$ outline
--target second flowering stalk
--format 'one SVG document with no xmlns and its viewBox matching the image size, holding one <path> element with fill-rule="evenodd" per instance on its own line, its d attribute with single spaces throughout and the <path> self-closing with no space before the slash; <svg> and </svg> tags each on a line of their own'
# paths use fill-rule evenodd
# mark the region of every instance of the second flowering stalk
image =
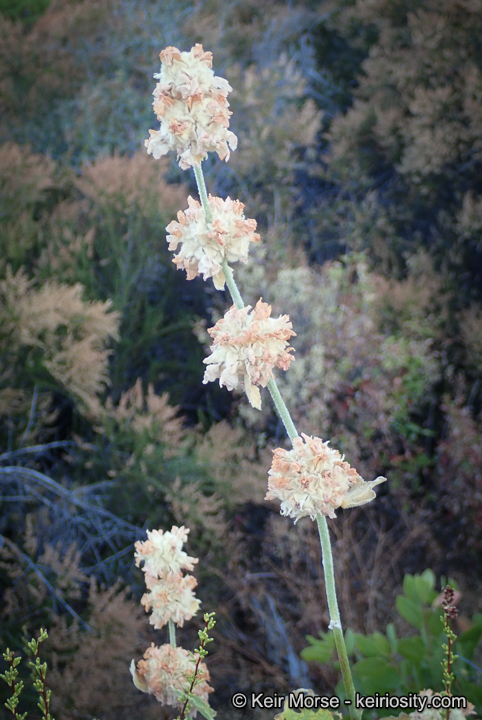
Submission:
<svg viewBox="0 0 482 720">
<path fill-rule="evenodd" d="M 192 570 L 198 560 L 187 555 L 183 548 L 189 532 L 187 528 L 173 526 L 171 531 L 147 530 L 147 541 L 135 543 L 135 561 L 138 568 L 142 562 L 146 585 L 149 592 L 143 595 L 141 602 L 147 611 L 153 609 L 149 621 L 157 630 L 168 624 L 170 642 L 159 647 L 153 644 L 145 651 L 144 656 L 137 664 L 132 660 L 130 670 L 135 686 L 143 692 L 151 694 L 160 702 L 186 711 L 186 703 L 182 699 L 188 689 L 192 696 L 196 696 L 197 704 L 202 708 L 208 708 L 208 695 L 214 690 L 208 685 L 209 673 L 204 661 L 176 645 L 175 625 L 183 626 L 185 620 L 190 620 L 199 608 L 200 602 L 194 595 L 193 590 L 198 583 L 192 575 L 182 575 L 182 570 Z M 192 718 L 197 711 L 194 706 L 186 713 Z M 189 681 L 194 675 L 196 683 Z"/>
</svg>

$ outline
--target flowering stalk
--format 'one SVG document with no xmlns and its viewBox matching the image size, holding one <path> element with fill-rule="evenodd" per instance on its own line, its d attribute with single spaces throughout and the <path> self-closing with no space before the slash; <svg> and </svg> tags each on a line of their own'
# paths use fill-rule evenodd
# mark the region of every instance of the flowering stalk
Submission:
<svg viewBox="0 0 482 720">
<path fill-rule="evenodd" d="M 344 685 L 347 698 L 351 701 L 350 708 L 350 716 L 355 720 L 360 720 L 361 712 L 355 707 L 355 691 L 343 633 L 337 599 L 331 544 L 326 518 L 322 513 L 316 515 L 321 545 L 323 566 L 330 619 L 330 627 L 333 631 Z M 291 441 L 299 436 L 290 414 L 274 378 L 270 378 L 267 386 L 281 420 Z M 221 264 L 233 301 L 238 309 L 244 308 L 244 303 L 233 276 L 232 271 L 225 260 Z M 210 214 L 204 177 L 201 165 L 193 168 L 203 209 L 205 213 L 206 223 L 210 222 Z"/>
<path fill-rule="evenodd" d="M 442 607 L 444 614 L 443 623 L 444 621 L 444 632 L 447 637 L 447 644 L 443 644 L 442 647 L 446 654 L 446 656 L 442 662 L 443 678 L 445 685 L 445 689 L 441 694 L 451 697 L 451 687 L 455 677 L 452 671 L 452 666 L 455 660 L 458 656 L 452 652 L 452 648 L 457 638 L 450 625 L 450 621 L 458 617 L 458 608 L 453 604 L 455 596 L 454 589 L 448 585 L 443 589 L 443 598 Z M 447 708 L 445 720 L 450 720 L 450 708 Z"/>
<path fill-rule="evenodd" d="M 298 436 L 297 432 L 287 407 L 283 400 L 274 378 L 269 381 L 267 386 L 279 415 L 291 440 Z M 211 212 L 209 207 L 207 193 L 204 176 L 201 165 L 193 167 L 202 207 L 204 211 L 206 222 L 210 223 L 212 220 Z M 239 309 L 244 308 L 244 302 L 234 279 L 233 273 L 226 260 L 224 259 L 221 264 L 231 296 L 235 305 Z"/>
<path fill-rule="evenodd" d="M 173 526 L 171 531 L 147 530 L 147 541 L 135 543 L 135 560 L 138 567 L 143 563 L 143 570 L 148 591 L 141 599 L 146 611 L 153 610 L 149 621 L 157 630 L 168 624 L 170 643 L 158 647 L 153 644 L 145 651 L 144 656 L 137 664 L 132 660 L 130 670 L 134 684 L 140 690 L 154 695 L 159 702 L 182 709 L 181 717 L 193 718 L 199 710 L 208 720 L 213 720 L 214 715 L 208 704 L 208 696 L 212 689 L 208 684 L 210 674 L 201 659 L 208 653 L 198 651 L 199 657 L 176 645 L 175 624 L 183 626 L 185 620 L 190 620 L 199 608 L 200 602 L 192 592 L 197 583 L 192 575 L 182 575 L 182 569 L 192 570 L 198 559 L 188 556 L 183 549 L 189 530 L 184 527 Z M 210 629 L 214 623 L 210 614 L 206 622 Z M 190 690 L 185 690 L 188 681 Z"/>
<path fill-rule="evenodd" d="M 39 639 L 33 639 L 27 643 L 28 650 L 35 656 L 35 662 L 29 661 L 29 664 L 33 671 L 33 675 L 37 676 L 33 684 L 40 696 L 38 706 L 42 713 L 42 720 L 54 720 L 50 712 L 50 704 L 51 690 L 46 688 L 45 682 L 47 669 L 47 663 L 40 664 L 40 644 L 49 637 L 47 631 L 41 628 Z"/>
<path fill-rule="evenodd" d="M 157 158 L 175 149 L 181 169 L 193 168 L 201 203 L 189 197 L 187 210 L 178 212 L 177 220 L 167 226 L 169 249 L 179 251 L 173 261 L 179 269 L 185 269 L 189 281 L 202 274 L 205 280 L 212 277 L 215 288 L 223 291 L 227 283 L 234 304 L 209 332 L 213 340 L 210 354 L 204 361 L 206 367 L 203 383 L 216 380 L 231 391 L 242 386 L 252 407 L 261 409 L 260 387 L 267 387 L 293 446 L 293 450 L 275 449 L 266 498 L 281 500 L 281 514 L 298 519 L 307 515 L 318 522 L 331 627 L 334 633 L 347 698 L 351 700 L 350 715 L 357 720 L 361 716 L 355 707 L 354 689 L 338 610 L 330 540 L 326 517 L 336 518 L 335 509 L 361 506 L 376 497 L 373 487 L 386 480 L 382 477 L 366 483 L 340 454 L 319 438 L 299 436 L 273 376 L 274 366 L 287 371 L 294 357 L 288 341 L 295 333 L 287 315 L 271 319 L 271 307 L 260 298 L 254 309 L 245 305 L 235 282 L 230 264 L 239 261 L 247 263 L 250 242 L 259 242 L 255 220 L 244 218 L 242 202 L 208 195 L 201 166 L 209 151 L 214 151 L 225 161 L 237 145 L 237 137 L 228 129 L 230 114 L 227 96 L 232 89 L 227 81 L 212 73 L 212 55 L 198 43 L 187 53 L 170 46 L 161 52 L 161 72 L 153 77 L 160 79 L 154 91 L 153 108 L 161 125 L 159 131 L 149 130 L 150 138 L 144 142 L 148 152 Z M 133 671 L 134 682 L 143 690 L 149 670 L 145 661 L 141 661 L 140 672 Z M 186 611 L 192 616 L 194 608 L 188 600 L 188 585 L 181 587 L 179 580 L 176 585 L 178 595 L 183 594 Z M 165 623 L 166 613 L 159 610 L 156 622 Z M 156 598 L 146 598 L 146 607 L 155 606 Z M 153 583 L 149 576 L 149 557 L 146 564 L 146 582 Z M 181 611 L 171 603 L 170 614 Z"/>
<path fill-rule="evenodd" d="M 199 700 L 193 693 L 194 688 L 199 681 L 198 676 L 201 662 L 207 655 L 206 645 L 214 639 L 208 636 L 208 631 L 212 629 L 216 623 L 214 619 L 214 613 L 205 613 L 203 618 L 205 623 L 205 627 L 197 633 L 201 642 L 197 652 L 196 664 L 193 673 L 189 675 L 187 679 L 190 683 L 188 691 L 184 693 L 185 697 L 180 715 L 176 720 L 184 720 L 186 713 L 192 708 L 192 704 L 197 704 L 200 710 Z"/>
<path fill-rule="evenodd" d="M 4 660 L 10 663 L 10 669 L 0 676 L 9 686 L 12 693 L 12 697 L 7 699 L 5 705 L 7 708 L 13 715 L 15 720 L 25 720 L 27 713 L 21 714 L 17 713 L 17 708 L 19 701 L 19 697 L 24 686 L 24 684 L 21 680 L 17 682 L 18 671 L 17 666 L 21 661 L 21 657 L 15 657 L 13 651 L 10 651 L 8 647 L 6 651 L 3 655 Z"/>
</svg>

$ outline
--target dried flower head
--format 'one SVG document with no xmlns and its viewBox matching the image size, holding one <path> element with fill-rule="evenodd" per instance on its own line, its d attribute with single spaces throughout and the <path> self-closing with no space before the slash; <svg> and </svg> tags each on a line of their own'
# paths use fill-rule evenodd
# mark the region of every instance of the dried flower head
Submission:
<svg viewBox="0 0 482 720">
<path fill-rule="evenodd" d="M 272 307 L 261 299 L 257 303 L 251 315 L 251 305 L 240 309 L 233 306 L 208 332 L 214 339 L 212 354 L 202 361 L 209 366 L 205 370 L 203 384 L 219 378 L 220 387 L 224 385 L 230 390 L 237 388 L 239 382 L 243 385 L 249 401 L 254 408 L 261 409 L 261 400 L 258 385 L 265 387 L 273 376 L 272 369 L 275 365 L 287 371 L 293 358 L 290 352 L 293 348 L 287 347 L 289 338 L 295 334 L 287 314 L 276 319 L 270 318 Z"/>
<path fill-rule="evenodd" d="M 160 52 L 161 72 L 153 76 L 159 80 L 153 93 L 154 97 L 153 107 L 161 126 L 159 131 L 149 130 L 150 138 L 144 142 L 148 153 L 158 159 L 170 150 L 176 150 L 180 167 L 185 170 L 192 166 L 198 166 L 210 151 L 217 152 L 220 158 L 228 161 L 230 154 L 230 147 L 233 151 L 237 146 L 237 138 L 228 128 L 231 113 L 228 109 L 227 94 L 233 90 L 225 79 L 214 76 L 212 69 L 212 53 L 204 51 L 201 44 L 197 44 L 188 52 L 182 52 L 171 46 Z"/>
<path fill-rule="evenodd" d="M 150 575 L 146 575 L 146 586 L 150 592 L 144 594 L 141 599 L 141 604 L 145 606 L 146 611 L 153 609 L 149 621 L 156 629 L 161 629 L 170 620 L 182 627 L 185 620 L 190 620 L 199 608 L 200 602 L 194 595 L 193 590 L 197 584 L 197 580 L 191 575 L 182 576 L 181 573 L 169 573 L 161 579 L 154 578 Z"/>
<path fill-rule="evenodd" d="M 146 574 L 146 584 L 149 577 L 154 579 L 163 577 L 169 573 L 179 573 L 181 569 L 193 570 L 194 565 L 199 560 L 189 556 L 182 550 L 183 543 L 186 541 L 189 528 L 173 526 L 171 531 L 155 530 L 151 531 L 147 530 L 148 540 L 143 542 L 139 541 L 135 542 L 135 558 L 136 566 L 140 567 L 140 562 L 144 561 L 143 569 Z"/>
<path fill-rule="evenodd" d="M 157 647 L 152 643 L 150 648 L 145 651 L 143 659 L 139 661 L 136 669 L 135 660 L 131 661 L 130 670 L 135 686 L 141 691 L 154 695 L 159 702 L 181 709 L 183 703 L 179 700 L 176 691 L 185 691 L 189 686 L 186 676 L 194 672 L 196 660 L 188 651 L 180 647 L 174 648 L 168 644 Z M 198 681 L 191 692 L 207 702 L 209 693 L 214 690 L 208 684 L 210 677 L 205 662 L 200 662 L 196 677 Z M 194 717 L 198 711 L 193 707 L 188 713 L 190 717 Z"/>
<path fill-rule="evenodd" d="M 220 265 L 223 260 L 230 262 L 242 261 L 247 264 L 249 243 L 259 241 L 260 236 L 254 232 L 257 224 L 254 219 L 246 220 L 243 213 L 244 205 L 239 200 L 233 201 L 229 197 L 225 200 L 209 195 L 208 201 L 213 221 L 207 224 L 204 212 L 199 202 L 190 197 L 188 199 L 189 208 L 184 212 L 178 211 L 178 222 L 173 221 L 167 226 L 169 250 L 176 250 L 180 242 L 182 248 L 173 261 L 179 269 L 185 268 L 187 275 L 187 279 L 192 280 L 201 273 L 205 280 L 212 276 L 216 289 L 220 290 L 224 289 L 226 279 Z"/>
<path fill-rule="evenodd" d="M 265 500 L 279 499 L 281 503 L 281 514 L 294 518 L 296 523 L 300 517 L 310 516 L 313 521 L 318 513 L 332 518 L 336 517 L 334 510 L 339 507 L 346 508 L 365 504 L 376 497 L 373 487 L 387 480 L 381 476 L 370 482 L 365 482 L 358 474 L 343 458 L 337 450 L 331 448 L 319 438 L 303 435 L 293 440 L 293 450 L 287 450 L 280 448 L 275 449 L 272 466 L 269 472 L 268 492 Z"/>
</svg>

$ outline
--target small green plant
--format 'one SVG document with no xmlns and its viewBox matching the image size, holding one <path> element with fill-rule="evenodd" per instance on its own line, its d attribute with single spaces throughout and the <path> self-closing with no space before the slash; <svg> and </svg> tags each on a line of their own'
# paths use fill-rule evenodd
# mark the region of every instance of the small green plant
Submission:
<svg viewBox="0 0 482 720">
<path fill-rule="evenodd" d="M 194 689 L 201 681 L 198 674 L 200 663 L 207 655 L 206 645 L 214 639 L 208 636 L 208 631 L 212 629 L 216 623 L 214 619 L 214 613 L 205 613 L 204 616 L 205 627 L 198 632 L 200 641 L 200 645 L 195 654 L 191 654 L 191 659 L 196 662 L 195 668 L 191 674 L 187 676 L 189 687 L 187 691 L 177 693 L 179 700 L 184 703 L 180 714 L 176 720 L 183 720 L 193 707 L 200 711 L 203 716 L 209 720 L 213 720 L 215 713 L 203 699 L 193 693 Z"/>
<path fill-rule="evenodd" d="M 14 658 L 14 652 L 7 648 L 6 652 L 3 654 L 4 660 L 10 664 L 10 670 L 7 670 L 5 674 L 1 676 L 10 687 L 12 691 L 12 697 L 8 699 L 5 705 L 11 711 L 15 718 L 15 720 L 24 720 L 26 713 L 22 715 L 18 714 L 16 709 L 19 701 L 19 697 L 24 686 L 22 681 L 17 682 L 18 671 L 16 668 L 21 661 L 21 657 Z"/>
<path fill-rule="evenodd" d="M 38 706 L 42 713 L 42 720 L 55 720 L 50 712 L 50 702 L 51 690 L 46 688 L 45 683 L 47 668 L 47 663 L 40 664 L 40 643 L 47 639 L 48 635 L 47 631 L 41 628 L 38 640 L 34 638 L 28 643 L 28 650 L 32 653 L 35 658 L 35 662 L 29 661 L 29 665 L 32 669 L 34 689 L 39 693 L 39 699 Z M 16 720 L 24 720 L 27 713 L 21 715 L 17 713 L 17 709 L 19 701 L 19 697 L 24 686 L 23 680 L 17 681 L 18 672 L 17 667 L 21 661 L 21 657 L 15 657 L 14 652 L 7 649 L 3 655 L 4 660 L 10 664 L 10 669 L 4 674 L 0 676 L 10 686 L 12 693 L 12 697 L 8 699 L 5 704 Z"/>
<path fill-rule="evenodd" d="M 446 654 L 446 656 L 442 662 L 443 678 L 445 685 L 442 695 L 451 696 L 451 688 L 456 675 L 452 672 L 453 662 L 460 657 L 452 652 L 452 645 L 456 642 L 457 638 L 450 625 L 450 621 L 455 619 L 458 615 L 458 610 L 453 603 L 455 597 L 455 593 L 453 588 L 448 585 L 443 589 L 443 597 L 442 608 L 444 615 L 444 632 L 447 637 L 447 644 L 443 643 L 442 647 Z M 446 713 L 445 720 L 449 720 L 450 716 L 450 709 L 446 709 Z"/>
</svg>

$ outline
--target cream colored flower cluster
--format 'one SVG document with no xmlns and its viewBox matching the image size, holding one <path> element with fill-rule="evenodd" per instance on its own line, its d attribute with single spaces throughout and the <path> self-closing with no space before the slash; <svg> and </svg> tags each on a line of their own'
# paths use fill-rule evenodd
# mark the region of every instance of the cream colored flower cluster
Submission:
<svg viewBox="0 0 482 720">
<path fill-rule="evenodd" d="M 196 661 L 187 650 L 167 644 L 157 647 L 152 643 L 151 647 L 146 650 L 143 659 L 139 661 L 136 667 L 133 659 L 131 663 L 130 670 L 135 686 L 143 692 L 153 694 L 159 702 L 181 709 L 183 704 L 179 699 L 176 691 L 185 692 L 188 686 L 186 677 L 193 674 Z M 208 684 L 210 677 L 205 663 L 200 661 L 196 678 L 200 680 L 193 688 L 192 693 L 207 702 L 209 694 L 214 690 Z M 193 707 L 187 714 L 191 717 L 196 716 L 196 711 Z"/>
<path fill-rule="evenodd" d="M 158 580 L 154 580 L 146 574 L 146 585 L 149 591 L 141 599 L 141 603 L 145 606 L 146 612 L 153 609 L 149 621 L 156 629 L 160 629 L 171 620 L 182 628 L 185 620 L 189 620 L 195 615 L 199 608 L 200 602 L 194 595 L 193 590 L 197 585 L 197 580 L 191 575 L 183 576 L 179 573 L 170 573 Z"/>
<path fill-rule="evenodd" d="M 247 264 L 249 243 L 259 241 L 260 236 L 254 232 L 257 224 L 254 219 L 245 219 L 243 212 L 244 204 L 237 200 L 233 201 L 229 197 L 225 200 L 209 195 L 208 200 L 212 221 L 208 223 L 200 203 L 191 197 L 187 198 L 189 206 L 187 210 L 178 212 L 178 222 L 173 221 L 167 226 L 169 250 L 176 250 L 180 242 L 181 250 L 173 261 L 179 269 L 186 269 L 187 279 L 192 280 L 201 273 L 206 281 L 211 276 L 217 290 L 223 290 L 225 285 L 225 276 L 220 264 L 224 260 L 231 262 L 241 261 Z"/>
<path fill-rule="evenodd" d="M 187 538 L 190 529 L 173 526 L 171 531 L 155 530 L 151 531 L 147 530 L 148 541 L 142 542 L 138 541 L 134 544 L 136 549 L 135 556 L 136 567 L 140 567 L 140 561 L 144 562 L 143 571 L 148 574 L 158 578 L 168 573 L 179 573 L 181 569 L 193 570 L 198 559 L 189 556 L 181 549 Z"/>
<path fill-rule="evenodd" d="M 261 298 L 250 315 L 251 305 L 240 309 L 233 306 L 208 332 L 214 339 L 211 354 L 203 362 L 208 365 L 205 371 L 203 383 L 219 379 L 220 387 L 224 385 L 230 390 L 237 388 L 238 384 L 244 385 L 244 389 L 251 405 L 258 409 L 262 408 L 258 385 L 265 387 L 273 376 L 272 370 L 274 366 L 287 370 L 294 358 L 289 352 L 294 349 L 288 346 L 289 337 L 295 335 L 287 314 L 276 319 L 270 317 L 272 308 L 268 303 L 264 303 Z"/>
<path fill-rule="evenodd" d="M 385 481 L 384 476 L 370 482 L 365 482 L 358 474 L 343 458 L 338 451 L 329 447 L 328 442 L 302 434 L 293 440 L 293 449 L 289 451 L 281 448 L 275 449 L 272 466 L 269 472 L 268 492 L 265 499 L 270 500 L 277 499 L 281 501 L 281 514 L 294 518 L 296 523 L 299 518 L 309 515 L 313 521 L 318 513 L 332 518 L 336 517 L 334 510 L 339 507 L 345 508 L 358 506 L 369 502 L 376 497 L 373 487 Z"/>
<path fill-rule="evenodd" d="M 237 148 L 237 138 L 228 128 L 231 113 L 228 109 L 227 95 L 233 89 L 225 79 L 214 76 L 212 69 L 212 53 L 204 51 L 202 45 L 197 44 L 188 52 L 180 52 L 176 47 L 168 47 L 160 53 L 161 65 L 161 72 L 153 76 L 159 80 L 153 93 L 154 97 L 153 107 L 161 126 L 159 131 L 149 130 L 150 138 L 145 141 L 146 151 L 157 159 L 174 149 L 177 153 L 180 167 L 184 169 L 200 165 L 210 151 L 217 152 L 220 158 L 228 161 L 231 149 Z"/>
<path fill-rule="evenodd" d="M 190 575 L 182 576 L 181 569 L 192 570 L 198 560 L 187 555 L 182 547 L 190 531 L 184 527 L 173 526 L 171 531 L 153 530 L 147 532 L 148 539 L 144 542 L 139 541 L 135 543 L 135 560 L 137 567 L 142 561 L 146 585 L 149 592 L 143 595 L 141 602 L 147 611 L 153 609 L 149 621 L 156 629 L 160 629 L 170 621 L 182 627 L 185 620 L 190 620 L 199 608 L 200 602 L 192 593 L 198 582 Z M 181 648 L 176 648 L 168 644 L 157 647 L 152 644 L 144 654 L 144 658 L 136 664 L 132 659 L 130 670 L 135 686 L 140 690 L 154 695 L 159 702 L 179 708 L 183 707 L 177 696 L 176 690 L 185 692 L 189 685 L 186 676 L 194 672 L 195 664 L 190 653 Z M 196 677 L 201 681 L 194 686 L 193 693 L 207 702 L 209 693 L 213 691 L 207 683 L 209 679 L 209 673 L 204 663 L 200 662 Z M 193 709 L 189 714 L 193 717 L 197 712 Z"/>
<path fill-rule="evenodd" d="M 182 546 L 187 537 L 189 530 L 183 527 L 173 526 L 170 532 L 164 532 L 160 530 L 147 531 L 148 540 L 144 542 L 136 541 L 135 546 L 136 550 L 135 559 L 137 567 L 143 560 L 146 586 L 149 592 L 143 595 L 141 602 L 148 612 L 152 607 L 152 614 L 148 620 L 156 629 L 160 629 L 171 620 L 182 628 L 185 620 L 190 620 L 199 608 L 200 602 L 194 595 L 193 590 L 198 583 L 192 575 L 185 576 L 181 575 L 181 569 L 192 570 L 198 560 L 189 556 L 182 550 Z"/>
</svg>

